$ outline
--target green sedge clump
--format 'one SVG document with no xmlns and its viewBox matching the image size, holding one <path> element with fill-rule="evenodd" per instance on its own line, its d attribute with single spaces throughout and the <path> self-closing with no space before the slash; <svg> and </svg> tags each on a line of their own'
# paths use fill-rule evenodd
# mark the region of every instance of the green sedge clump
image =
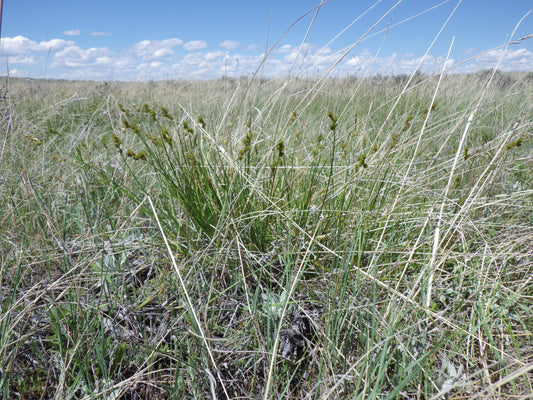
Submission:
<svg viewBox="0 0 533 400">
<path fill-rule="evenodd" d="M 313 148 L 312 154 L 315 156 L 322 150 L 323 146 L 322 142 L 323 142 L 324 137 L 323 137 L 322 133 L 320 133 L 317 138 L 318 145 Z"/>
<path fill-rule="evenodd" d="M 203 129 L 207 128 L 206 127 L 206 123 L 203 117 L 201 116 L 198 117 L 198 122 L 202 128 Z"/>
<path fill-rule="evenodd" d="M 403 126 L 401 130 L 403 132 L 410 128 L 411 124 L 411 122 L 414 118 L 414 116 L 413 115 L 409 115 L 406 119 Z"/>
<path fill-rule="evenodd" d="M 369 166 L 366 163 L 366 158 L 367 158 L 366 154 L 361 154 L 363 155 L 358 156 L 358 166 L 361 167 L 366 168 Z"/>
<path fill-rule="evenodd" d="M 54 134 L 58 134 L 59 133 L 57 129 L 50 127 L 52 126 L 47 126 L 47 129 L 48 133 Z"/>
<path fill-rule="evenodd" d="M 134 132 L 138 134 L 140 131 L 140 130 L 136 124 L 127 120 L 128 119 L 123 119 L 123 124 L 124 128 L 133 130 Z"/>
<path fill-rule="evenodd" d="M 289 121 L 292 123 L 293 122 L 297 119 L 298 115 L 296 111 L 292 111 Z"/>
<path fill-rule="evenodd" d="M 163 117 L 164 117 L 170 120 L 173 120 L 173 118 L 169 113 L 168 109 L 164 107 L 160 107 L 161 112 Z"/>
<path fill-rule="evenodd" d="M 122 149 L 121 147 L 122 141 L 118 135 L 114 134 L 113 133 L 112 137 L 115 148 L 118 149 L 119 152 L 122 153 Z"/>
<path fill-rule="evenodd" d="M 114 144 L 114 145 L 116 148 L 120 148 L 121 144 L 122 144 L 122 140 L 117 136 L 119 135 L 113 134 L 112 137 Z"/>
<path fill-rule="evenodd" d="M 429 108 L 426 108 L 423 110 L 424 114 L 428 114 L 430 111 L 434 111 L 436 108 L 436 102 L 433 102 Z"/>
<path fill-rule="evenodd" d="M 278 166 L 283 164 L 283 158 L 285 154 L 285 146 L 283 142 L 284 141 L 280 141 L 275 145 L 276 154 L 274 155 L 274 159 L 272 163 L 271 164 L 271 168 L 274 172 L 277 167 Z"/>
<path fill-rule="evenodd" d="M 357 136 L 358 132 L 357 123 L 358 125 L 358 117 L 356 117 L 354 118 L 353 129 L 353 133 L 351 134 L 351 138 L 355 138 Z"/>
<path fill-rule="evenodd" d="M 332 131 L 335 131 L 338 125 L 337 120 L 338 122 L 338 117 L 335 117 L 331 111 L 329 111 L 328 114 L 328 116 L 331 122 L 329 129 Z"/>
<path fill-rule="evenodd" d="M 172 143 L 172 138 L 167 128 L 163 127 L 161 130 L 160 135 L 163 140 L 168 144 L 171 145 Z"/>
<path fill-rule="evenodd" d="M 240 150 L 238 158 L 240 160 L 242 160 L 245 154 L 247 154 L 250 150 L 253 133 L 250 129 L 243 140 L 243 148 Z"/>
<path fill-rule="evenodd" d="M 52 160 L 56 161 L 57 162 L 65 162 L 66 160 L 67 159 L 56 155 L 52 155 L 54 156 L 51 156 Z"/>
<path fill-rule="evenodd" d="M 130 110 L 124 107 L 122 103 L 118 103 L 118 106 L 121 111 L 127 116 L 129 117 L 130 115 Z"/>
<path fill-rule="evenodd" d="M 190 127 L 187 121 L 183 121 L 182 124 L 182 125 L 184 129 L 185 133 L 193 134 L 194 133 L 194 129 Z"/>
<path fill-rule="evenodd" d="M 151 118 L 152 121 L 156 121 L 156 115 L 155 111 L 148 106 L 149 105 L 145 103 L 143 106 L 143 112 L 150 114 Z"/>
<path fill-rule="evenodd" d="M 520 138 L 516 140 L 512 142 L 511 142 L 506 146 L 507 150 L 510 150 L 516 147 L 520 147 L 522 144 L 522 138 Z"/>
<path fill-rule="evenodd" d="M 463 152 L 463 157 L 465 161 L 470 157 L 469 151 L 469 147 L 467 146 L 465 146 Z"/>
<path fill-rule="evenodd" d="M 393 148 L 397 145 L 397 144 L 399 140 L 400 134 L 398 133 L 394 133 L 396 134 L 392 134 L 391 138 L 391 142 L 389 146 L 391 150 Z"/>
<path fill-rule="evenodd" d="M 348 150 L 346 144 L 347 143 L 342 142 L 340 143 L 340 147 L 342 151 L 342 153 L 341 158 L 345 160 L 348 154 Z"/>
<path fill-rule="evenodd" d="M 129 149 L 128 149 L 126 153 L 126 156 L 134 159 L 135 160 L 142 160 L 146 161 L 146 156 L 144 152 L 135 153 L 133 150 Z"/>
<path fill-rule="evenodd" d="M 284 153 L 285 147 L 283 141 L 281 141 L 276 145 L 276 149 L 278 153 L 277 155 L 279 159 L 283 158 L 284 157 Z"/>
<path fill-rule="evenodd" d="M 148 137 L 153 144 L 158 147 L 163 147 L 163 142 L 160 137 L 159 137 L 155 135 L 150 135 Z"/>
<path fill-rule="evenodd" d="M 25 135 L 27 139 L 33 142 L 36 146 L 40 146 L 42 143 L 38 138 L 33 136 L 29 134 L 27 134 Z"/>
</svg>

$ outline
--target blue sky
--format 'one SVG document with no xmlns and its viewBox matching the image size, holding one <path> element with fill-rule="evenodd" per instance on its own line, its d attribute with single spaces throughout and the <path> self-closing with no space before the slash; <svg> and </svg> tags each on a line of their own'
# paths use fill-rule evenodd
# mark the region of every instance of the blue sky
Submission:
<svg viewBox="0 0 533 400">
<path fill-rule="evenodd" d="M 533 70 L 533 37 L 503 48 L 506 42 L 533 34 L 533 4 L 532 0 L 375 0 L 332 0 L 313 10 L 321 0 L 208 0 L 186 1 L 154 0 L 147 2 L 136 0 L 95 0 L 89 1 L 67 0 L 5 0 L 3 11 L 0 74 L 6 75 L 6 59 L 12 76 L 39 78 L 114 80 L 209 79 L 225 76 L 252 76 L 268 54 L 260 72 L 268 78 L 289 75 L 312 77 L 323 74 L 338 62 L 330 74 L 334 76 L 412 73 L 416 68 L 429 73 L 441 70 L 445 64 L 453 72 L 467 72 L 498 66 L 503 70 Z M 523 20 L 512 37 L 513 30 L 525 15 Z"/>
</svg>

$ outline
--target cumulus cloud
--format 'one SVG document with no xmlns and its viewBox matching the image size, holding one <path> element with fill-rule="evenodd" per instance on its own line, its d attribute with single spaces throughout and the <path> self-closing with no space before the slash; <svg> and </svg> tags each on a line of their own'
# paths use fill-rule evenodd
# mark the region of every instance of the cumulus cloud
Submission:
<svg viewBox="0 0 533 400">
<path fill-rule="evenodd" d="M 1 39 L 1 46 L 4 55 L 11 56 L 25 56 L 30 57 L 34 55 L 32 53 L 55 51 L 59 51 L 69 46 L 74 45 L 74 42 L 61 39 L 54 39 L 47 41 L 35 42 L 23 36 L 16 36 L 11 38 L 7 37 Z"/>
<path fill-rule="evenodd" d="M 493 68 L 501 61 L 500 68 L 503 70 L 512 70 L 527 71 L 532 69 L 533 61 L 533 52 L 527 50 L 527 49 L 522 48 L 520 49 L 508 49 L 506 50 L 502 49 L 492 50 L 479 56 L 475 60 L 476 67 L 483 69 Z"/>
<path fill-rule="evenodd" d="M 71 41 L 67 41 L 60 39 L 51 39 L 53 40 L 39 42 L 38 46 L 41 51 L 59 51 L 65 48 L 74 44 L 75 43 Z"/>
<path fill-rule="evenodd" d="M 319 49 L 316 52 L 317 55 L 326 55 L 331 53 L 331 48 L 327 47 L 323 47 Z"/>
<path fill-rule="evenodd" d="M 207 45 L 205 41 L 201 40 L 193 40 L 195 41 L 190 41 L 185 43 L 183 46 L 186 50 L 190 51 L 194 51 L 202 49 L 207 47 Z"/>
<path fill-rule="evenodd" d="M 36 63 L 35 57 L 30 55 L 23 55 L 19 56 L 13 56 L 9 57 L 9 60 L 10 64 L 28 65 L 32 65 Z"/>
<path fill-rule="evenodd" d="M 197 65 L 203 61 L 204 59 L 202 54 L 200 53 L 190 53 L 185 56 L 181 61 L 182 64 L 186 66 L 193 66 Z"/>
<path fill-rule="evenodd" d="M 110 50 L 106 48 L 96 48 L 84 49 L 73 45 L 55 53 L 54 58 L 53 67 L 61 68 L 63 67 L 76 68 L 88 66 L 107 66 L 112 65 L 113 61 L 112 54 Z"/>
<path fill-rule="evenodd" d="M 149 41 L 151 40 L 144 40 L 135 44 L 133 47 L 133 50 L 136 55 L 146 60 L 152 60 L 167 57 L 174 54 L 174 48 L 182 44 L 183 42 L 182 40 L 175 38 L 160 40 Z"/>
<path fill-rule="evenodd" d="M 225 40 L 218 45 L 224 49 L 229 50 L 233 50 L 239 47 L 240 45 L 240 43 L 236 41 L 229 40 Z"/>
<path fill-rule="evenodd" d="M 8 55 L 15 55 L 37 50 L 37 42 L 32 41 L 25 37 L 21 36 L 16 36 L 11 38 L 10 37 L 2 38 L 1 41 L 1 46 L 4 54 Z"/>
<path fill-rule="evenodd" d="M 207 61 L 212 61 L 218 58 L 223 57 L 226 55 L 226 52 L 222 51 L 216 51 L 214 52 L 209 52 L 204 55 L 204 59 Z"/>
<path fill-rule="evenodd" d="M 364 73 L 388 75 L 405 74 L 410 74 L 417 70 L 428 73 L 434 73 L 442 70 L 444 63 L 449 67 L 454 64 L 454 60 L 443 57 L 436 57 L 429 55 L 422 57 L 415 57 L 411 54 L 405 54 L 395 53 L 387 57 L 375 57 L 366 51 L 352 57 L 346 61 L 346 66 L 351 68 L 354 73 L 359 72 L 362 74 Z"/>
<path fill-rule="evenodd" d="M 451 59 L 429 55 L 423 57 L 417 57 L 413 54 L 402 54 L 396 53 L 387 57 L 375 57 L 367 51 L 360 53 L 349 58 L 341 69 L 348 70 L 365 72 L 366 71 L 371 74 L 382 74 L 386 75 L 399 74 L 409 74 L 414 72 L 418 68 L 421 72 L 430 73 L 434 73 L 442 70 L 443 68 L 450 69 L 454 72 L 474 72 L 482 69 L 497 68 L 503 71 L 530 71 L 533 64 L 533 52 L 523 49 L 508 50 L 498 49 L 482 54 L 475 58 L 469 63 L 454 67 L 458 61 Z"/>
<path fill-rule="evenodd" d="M 145 63 L 141 63 L 136 69 L 140 71 L 152 70 L 156 70 L 160 69 L 165 66 L 165 64 L 161 62 L 157 61 L 151 61 L 153 62 Z"/>
<path fill-rule="evenodd" d="M 52 61 L 49 68 L 47 68 L 47 74 L 55 73 L 57 77 L 67 79 L 80 79 L 109 80 L 115 77 L 119 79 L 132 79 L 135 73 L 137 59 L 130 56 L 126 53 L 118 54 L 105 47 L 82 48 L 76 45 L 71 45 L 53 54 Z"/>
<path fill-rule="evenodd" d="M 77 36 L 81 34 L 81 30 L 80 29 L 76 29 L 74 30 L 68 30 L 63 32 L 63 35 L 70 36 Z"/>
<path fill-rule="evenodd" d="M 281 54 L 290 53 L 292 50 L 293 49 L 291 45 L 287 44 L 286 44 L 277 48 L 275 52 Z"/>
<path fill-rule="evenodd" d="M 29 77 L 30 75 L 27 70 L 11 69 L 10 71 L 10 75 L 14 77 Z"/>
<path fill-rule="evenodd" d="M 208 51 L 206 41 L 198 40 L 184 43 L 181 39 L 173 38 L 161 40 L 143 40 L 118 52 L 105 47 L 95 47 L 85 48 L 70 40 L 54 39 L 38 42 L 22 36 L 1 38 L 0 59 L 5 56 L 13 67 L 10 72 L 15 76 L 39 76 L 44 70 L 49 78 L 80 79 L 118 79 L 122 80 L 147 79 L 211 79 L 223 76 L 252 76 L 260 66 L 264 77 L 277 77 L 289 74 L 304 77 L 315 77 L 326 73 L 344 55 L 343 51 L 328 47 L 320 47 L 307 43 L 302 46 L 290 44 L 281 45 L 271 52 L 264 63 L 264 55 L 259 47 L 246 47 L 239 43 L 227 40 L 219 43 L 219 49 Z M 349 76 L 410 74 L 417 70 L 427 73 L 441 72 L 443 65 L 455 72 L 469 72 L 496 67 L 504 71 L 529 71 L 533 62 L 533 52 L 517 46 L 506 50 L 500 49 L 481 54 L 466 65 L 451 59 L 429 55 L 423 57 L 410 53 L 398 53 L 377 56 L 367 50 L 354 51 L 337 65 L 329 76 Z"/>
</svg>

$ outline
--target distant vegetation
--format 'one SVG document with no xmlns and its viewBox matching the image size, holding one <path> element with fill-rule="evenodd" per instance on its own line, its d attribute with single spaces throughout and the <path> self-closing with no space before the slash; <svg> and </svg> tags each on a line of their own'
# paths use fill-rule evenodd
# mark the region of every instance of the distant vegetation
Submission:
<svg viewBox="0 0 533 400">
<path fill-rule="evenodd" d="M 293 78 L 270 80 L 227 79 L 199 82 L 180 81 L 133 83 L 3 79 L 6 96 L 0 109 L 0 389 L 4 399 L 222 399 L 231 398 L 382 399 L 479 398 L 519 398 L 533 392 L 533 74 L 488 72 L 466 75 L 327 79 L 315 81 Z"/>
</svg>

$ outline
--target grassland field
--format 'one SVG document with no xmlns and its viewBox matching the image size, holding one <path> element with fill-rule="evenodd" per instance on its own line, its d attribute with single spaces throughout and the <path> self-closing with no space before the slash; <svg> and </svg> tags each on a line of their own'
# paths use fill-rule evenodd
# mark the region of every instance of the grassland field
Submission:
<svg viewBox="0 0 533 400">
<path fill-rule="evenodd" d="M 519 399 L 533 394 L 533 74 L 488 71 L 471 74 L 322 79 L 222 79 L 210 81 L 102 82 L 2 79 L 0 144 L 0 394 L 5 399 Z"/>
</svg>

